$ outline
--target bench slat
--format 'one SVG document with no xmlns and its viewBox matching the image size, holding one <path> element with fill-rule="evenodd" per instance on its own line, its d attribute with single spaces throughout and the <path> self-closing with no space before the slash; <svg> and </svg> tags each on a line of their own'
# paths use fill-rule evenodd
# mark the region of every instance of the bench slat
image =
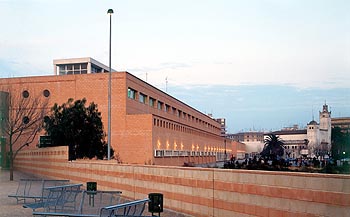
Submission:
<svg viewBox="0 0 350 217">
<path fill-rule="evenodd" d="M 103 209 L 109 210 L 110 209 L 115 209 L 127 207 L 140 204 L 143 203 L 145 203 L 150 201 L 147 197 L 146 199 L 142 199 L 133 201 L 120 204 L 104 207 Z"/>
<path fill-rule="evenodd" d="M 55 209 L 59 207 L 64 207 L 66 204 L 71 203 L 75 203 L 76 195 L 81 192 L 80 188 L 83 184 L 73 184 L 69 185 L 63 185 L 59 186 L 45 187 L 43 190 L 47 192 L 47 196 L 43 196 L 42 200 L 38 202 L 23 205 L 24 208 L 30 208 L 34 211 L 39 208 L 44 208 L 49 209 L 52 207 Z"/>
<path fill-rule="evenodd" d="M 100 210 L 99 214 L 83 213 L 84 214 L 79 213 L 59 212 L 33 212 L 33 216 L 63 216 L 74 217 L 72 216 L 79 217 L 95 217 L 112 216 L 112 215 L 116 217 L 120 216 L 129 217 L 133 217 L 137 216 L 141 217 L 150 217 L 148 216 L 142 215 L 146 203 L 150 201 L 147 197 L 146 199 L 142 199 L 134 201 L 124 203 L 120 204 L 103 207 Z M 136 207 L 137 206 L 142 206 L 141 211 L 140 209 L 136 215 L 135 210 L 133 214 L 129 213 L 130 208 Z M 118 209 L 119 210 L 123 211 L 124 209 L 124 213 L 118 213 Z"/>
<path fill-rule="evenodd" d="M 87 214 L 83 214 L 67 213 L 50 212 L 33 212 L 33 216 L 60 216 L 77 217 L 98 217 L 101 215 Z"/>
<path fill-rule="evenodd" d="M 20 200 L 21 201 L 25 201 L 23 202 L 26 203 L 26 199 L 33 199 L 36 201 L 34 202 L 42 200 L 44 188 L 45 187 L 56 185 L 60 185 L 64 183 L 68 183 L 69 181 L 70 180 L 49 179 L 35 179 L 30 178 L 26 179 L 20 179 L 18 185 L 17 189 L 15 194 L 11 194 L 7 196 L 9 197 L 16 198 L 18 204 Z"/>
</svg>

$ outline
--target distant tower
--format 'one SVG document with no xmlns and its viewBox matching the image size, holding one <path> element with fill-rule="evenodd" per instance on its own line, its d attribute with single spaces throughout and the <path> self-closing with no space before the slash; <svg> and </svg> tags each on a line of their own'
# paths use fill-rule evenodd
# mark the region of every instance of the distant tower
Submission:
<svg viewBox="0 0 350 217">
<path fill-rule="evenodd" d="M 320 140 L 319 138 L 320 136 L 319 131 L 319 125 L 316 121 L 312 120 L 307 125 L 307 138 L 309 142 L 308 145 L 309 155 L 310 157 L 314 157 L 315 155 L 315 151 L 319 145 L 320 144 Z"/>
<path fill-rule="evenodd" d="M 325 103 L 323 106 L 322 113 L 321 111 L 319 112 L 320 126 L 320 140 L 322 148 L 323 149 L 327 149 L 327 151 L 330 151 L 331 145 L 331 113 L 332 112 L 328 111 L 328 105 Z"/>
<path fill-rule="evenodd" d="M 330 129 L 331 125 L 331 112 L 328 111 L 328 105 L 326 104 L 323 105 L 323 110 L 319 112 L 320 124 L 320 130 L 326 130 L 328 131 Z"/>
</svg>

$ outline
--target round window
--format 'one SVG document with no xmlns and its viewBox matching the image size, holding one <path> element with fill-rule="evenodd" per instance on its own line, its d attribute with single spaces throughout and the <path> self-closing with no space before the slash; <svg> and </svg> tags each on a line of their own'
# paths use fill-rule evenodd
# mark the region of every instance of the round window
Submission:
<svg viewBox="0 0 350 217">
<path fill-rule="evenodd" d="M 23 120 L 23 124 L 28 124 L 29 123 L 29 119 L 26 115 L 24 118 L 23 116 L 22 122 Z"/>
<path fill-rule="evenodd" d="M 46 97 L 49 97 L 50 95 L 50 91 L 46 89 L 43 91 L 43 95 Z"/>
<path fill-rule="evenodd" d="M 25 98 L 28 98 L 29 96 L 29 92 L 26 90 L 22 92 L 22 96 Z"/>
</svg>

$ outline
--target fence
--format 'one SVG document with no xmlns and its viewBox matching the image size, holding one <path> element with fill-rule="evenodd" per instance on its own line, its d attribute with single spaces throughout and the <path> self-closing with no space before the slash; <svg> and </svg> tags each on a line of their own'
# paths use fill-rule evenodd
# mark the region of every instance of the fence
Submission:
<svg viewBox="0 0 350 217">
<path fill-rule="evenodd" d="M 67 161 L 68 157 L 68 147 L 55 147 L 21 151 L 16 160 L 15 165 L 16 169 L 31 172 L 42 176 L 59 179 L 69 179 L 77 183 L 92 181 L 97 182 L 99 190 L 121 190 L 123 194 L 131 199 L 145 198 L 150 192 L 158 192 L 164 194 L 164 207 L 169 209 L 196 216 L 241 216 L 245 214 L 257 216 L 346 216 L 350 211 L 350 175 L 315 174 L 303 173 L 235 170 L 192 168 L 139 165 L 121 165 L 114 161 L 79 160 L 71 162 Z"/>
</svg>

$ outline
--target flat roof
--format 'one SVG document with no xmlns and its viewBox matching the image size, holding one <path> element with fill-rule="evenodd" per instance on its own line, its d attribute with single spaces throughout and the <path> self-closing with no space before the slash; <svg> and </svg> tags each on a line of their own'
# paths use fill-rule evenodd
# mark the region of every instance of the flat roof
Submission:
<svg viewBox="0 0 350 217">
<path fill-rule="evenodd" d="M 331 118 L 331 121 L 350 121 L 350 117 L 334 117 L 336 118 Z"/>
<path fill-rule="evenodd" d="M 106 70 L 109 71 L 109 66 L 107 66 L 100 62 L 90 57 L 84 57 L 80 58 L 74 58 L 58 59 L 54 59 L 53 62 L 54 65 L 74 64 L 79 63 L 84 63 L 89 62 Z M 111 70 L 113 71 L 117 71 L 112 68 Z"/>
<path fill-rule="evenodd" d="M 290 135 L 303 134 L 307 134 L 307 130 L 305 129 L 301 129 L 303 130 L 288 130 L 276 131 L 263 134 L 266 135 L 273 134 L 278 135 Z"/>
</svg>

